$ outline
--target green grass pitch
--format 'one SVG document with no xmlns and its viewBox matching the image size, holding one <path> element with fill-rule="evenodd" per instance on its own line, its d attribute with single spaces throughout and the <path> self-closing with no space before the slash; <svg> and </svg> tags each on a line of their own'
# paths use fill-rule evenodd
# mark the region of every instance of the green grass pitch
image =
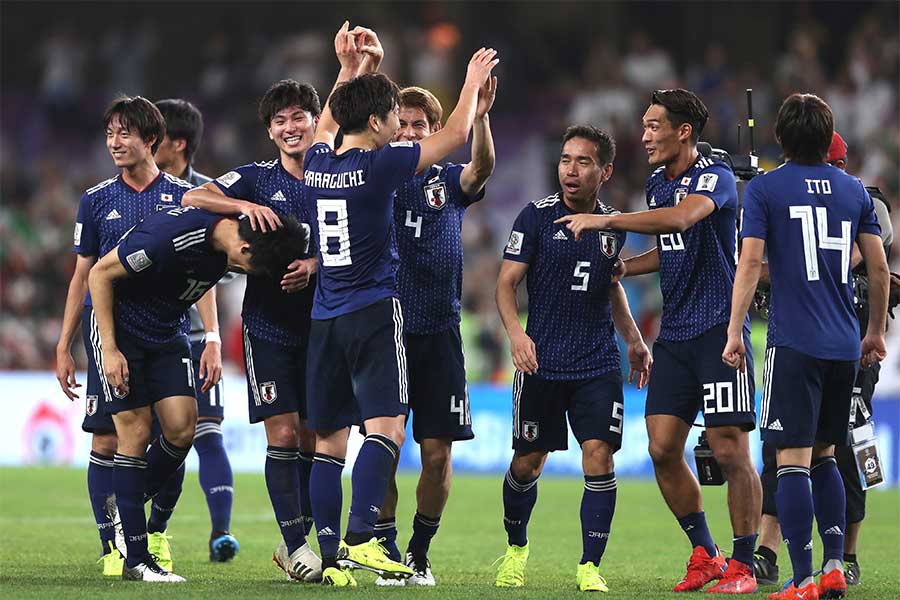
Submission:
<svg viewBox="0 0 900 600">
<path fill-rule="evenodd" d="M 369 574 L 358 574 L 360 587 L 354 590 L 333 590 L 285 581 L 270 560 L 278 535 L 261 475 L 238 475 L 232 530 L 241 543 L 241 552 L 231 564 L 210 564 L 207 559 L 208 517 L 196 473 L 187 473 L 184 495 L 170 525 L 176 572 L 188 578 L 188 583 L 172 587 L 126 582 L 102 576 L 96 560 L 100 545 L 87 502 L 85 473 L 80 470 L 38 468 L 30 469 L 0 469 L 0 595 L 4 598 L 162 598 L 165 593 L 174 598 L 296 598 L 340 596 L 422 598 L 522 598 L 537 599 L 576 597 L 574 575 L 581 548 L 578 518 L 582 484 L 578 479 L 543 477 L 539 485 L 539 499 L 529 528 L 531 551 L 524 590 L 499 590 L 493 587 L 494 561 L 504 550 L 505 539 L 501 519 L 501 476 L 457 476 L 440 531 L 432 545 L 431 559 L 438 582 L 437 589 L 376 588 Z M 609 598 L 685 598 L 669 591 L 682 574 L 690 549 L 651 481 L 619 480 L 618 501 L 611 539 L 601 569 L 611 588 Z M 900 490 L 869 494 L 869 515 L 862 532 L 859 553 L 864 584 L 850 589 L 849 598 L 896 599 L 900 588 Z M 726 552 L 731 549 L 724 488 L 705 489 L 706 508 L 714 535 Z M 401 548 L 406 546 L 414 507 L 415 477 L 405 474 L 400 480 L 401 497 L 399 515 Z M 785 547 L 781 547 L 779 563 L 783 576 L 791 570 Z M 350 501 L 345 487 L 345 506 Z"/>
</svg>

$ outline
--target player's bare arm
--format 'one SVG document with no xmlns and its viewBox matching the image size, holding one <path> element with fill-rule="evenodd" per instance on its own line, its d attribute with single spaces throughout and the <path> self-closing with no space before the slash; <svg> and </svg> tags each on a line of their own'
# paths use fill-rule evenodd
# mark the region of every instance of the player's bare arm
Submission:
<svg viewBox="0 0 900 600">
<path fill-rule="evenodd" d="M 648 382 L 653 360 L 650 352 L 643 339 L 640 331 L 633 318 L 624 289 L 618 282 L 610 286 L 610 297 L 612 317 L 616 330 L 627 344 L 627 355 L 630 367 L 627 381 L 631 384 L 637 374 L 637 386 L 640 391 Z"/>
<path fill-rule="evenodd" d="M 612 283 L 619 282 L 622 278 L 657 272 L 659 271 L 659 259 L 658 248 L 655 247 L 650 250 L 638 255 L 633 256 L 625 259 L 619 259 L 614 266 L 611 276 Z"/>
<path fill-rule="evenodd" d="M 200 391 L 204 393 L 216 385 L 221 378 L 222 368 L 221 339 L 207 339 L 200 359 L 199 376 L 205 379 Z M 212 287 L 195 303 L 205 331 L 218 333 L 219 329 L 216 298 L 216 288 Z"/>
<path fill-rule="evenodd" d="M 745 319 L 757 287 L 762 267 L 765 244 L 765 240 L 749 237 L 745 237 L 743 242 L 734 282 L 730 320 L 727 333 L 727 341 L 721 358 L 726 364 L 735 369 L 746 370 L 746 349 L 743 342 L 743 328 Z"/>
<path fill-rule="evenodd" d="M 66 300 L 60 337 L 56 349 L 56 376 L 65 395 L 72 401 L 80 397 L 72 390 L 82 386 L 76 382 L 75 365 L 71 352 L 71 344 L 80 322 L 82 309 L 88 286 L 88 274 L 95 261 L 95 257 L 77 255 L 75 267 L 69 286 Z"/>
<path fill-rule="evenodd" d="M 201 186 L 193 189 L 185 193 L 182 199 L 182 206 L 195 206 L 219 214 L 231 216 L 236 215 L 244 215 L 249 219 L 252 229 L 256 230 L 258 228 L 265 232 L 282 227 L 282 223 L 277 214 L 270 208 L 247 200 L 231 198 L 225 195 L 215 183 L 209 182 Z"/>
<path fill-rule="evenodd" d="M 495 100 L 497 87 L 497 76 L 492 76 L 487 79 L 487 84 L 479 89 L 478 99 L 473 126 L 472 156 L 470 162 L 465 166 L 460 175 L 460 187 L 466 196 L 472 197 L 480 192 L 493 172 L 495 164 L 495 152 L 489 119 L 489 112 Z"/>
<path fill-rule="evenodd" d="M 101 340 L 103 365 L 100 365 L 110 385 L 127 394 L 129 372 L 126 358 L 117 347 L 113 313 L 113 304 L 114 298 L 113 285 L 115 280 L 127 277 L 128 273 L 118 257 L 118 245 L 98 261 L 90 271 L 88 281 L 93 304 L 93 308 Z"/>
<path fill-rule="evenodd" d="M 861 345 L 862 365 L 867 366 L 883 361 L 887 355 L 884 336 L 885 331 L 888 305 L 888 298 L 891 275 L 888 269 L 881 237 L 877 235 L 863 233 L 858 236 L 859 248 L 866 266 L 869 288 L 868 294 L 870 311 L 867 331 Z"/>
<path fill-rule="evenodd" d="M 496 50 L 481 48 L 474 54 L 469 63 L 465 80 L 458 101 L 445 126 L 420 142 L 420 156 L 416 171 L 420 172 L 446 157 L 452 151 L 466 143 L 473 124 L 481 88 L 495 85 L 491 80 L 491 71 L 499 62 Z"/>
<path fill-rule="evenodd" d="M 335 52 L 341 66 L 333 91 L 339 84 L 350 80 L 358 74 L 363 61 L 364 56 L 357 44 L 360 37 L 349 30 L 349 22 L 346 20 L 335 36 Z M 339 126 L 332 115 L 328 101 L 326 101 L 317 126 L 315 138 L 313 143 L 325 143 L 333 148 L 335 139 Z"/>
<path fill-rule="evenodd" d="M 503 260 L 496 288 L 496 301 L 501 319 L 508 335 L 513 363 L 517 370 L 530 374 L 534 374 L 538 367 L 535 344 L 522 328 L 519 318 L 516 297 L 516 289 L 524 278 L 528 268 L 527 264 L 509 260 Z"/>
</svg>

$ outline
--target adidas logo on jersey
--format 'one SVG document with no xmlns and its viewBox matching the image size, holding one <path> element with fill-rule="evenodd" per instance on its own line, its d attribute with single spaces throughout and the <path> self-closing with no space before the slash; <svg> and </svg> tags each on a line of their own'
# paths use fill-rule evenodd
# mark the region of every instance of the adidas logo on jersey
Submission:
<svg viewBox="0 0 900 600">
<path fill-rule="evenodd" d="M 561 230 L 560 230 L 556 232 L 556 233 L 553 237 L 554 240 L 568 240 L 568 238 L 565 233 Z"/>
<path fill-rule="evenodd" d="M 271 196 L 271 201 L 276 202 L 282 202 L 286 201 L 286 197 L 285 196 L 281 190 L 278 190 L 275 194 Z"/>
<path fill-rule="evenodd" d="M 776 419 L 776 420 L 769 424 L 767 428 L 774 431 L 783 431 L 783 428 L 781 424 L 779 419 Z"/>
<path fill-rule="evenodd" d="M 122 217 L 121 216 L 116 209 L 112 209 L 107 215 L 105 219 L 106 220 L 112 220 L 119 219 Z"/>
<path fill-rule="evenodd" d="M 844 534 L 840 527 L 835 525 L 826 530 L 823 535 L 844 535 Z"/>
</svg>

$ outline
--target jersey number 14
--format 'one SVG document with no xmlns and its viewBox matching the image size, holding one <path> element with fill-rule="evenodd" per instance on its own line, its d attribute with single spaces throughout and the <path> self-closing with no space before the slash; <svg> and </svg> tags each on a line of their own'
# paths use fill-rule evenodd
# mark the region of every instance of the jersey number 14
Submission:
<svg viewBox="0 0 900 600">
<path fill-rule="evenodd" d="M 841 251 L 841 282 L 847 285 L 851 253 L 851 221 L 841 221 L 841 235 L 837 237 L 832 237 L 828 235 L 827 207 L 816 207 L 814 215 L 812 206 L 806 205 L 794 205 L 789 207 L 790 219 L 800 219 L 801 224 L 807 280 L 817 282 L 820 278 L 817 248 L 823 250 Z"/>
</svg>

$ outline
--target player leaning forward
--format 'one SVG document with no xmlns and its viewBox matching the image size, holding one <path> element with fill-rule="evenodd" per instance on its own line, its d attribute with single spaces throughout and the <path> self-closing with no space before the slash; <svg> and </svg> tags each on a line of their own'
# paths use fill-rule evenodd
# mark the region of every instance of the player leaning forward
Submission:
<svg viewBox="0 0 900 600">
<path fill-rule="evenodd" d="M 774 130 L 787 163 L 749 183 L 743 200 L 742 249 L 733 292 L 732 311 L 723 361 L 740 370 L 747 369 L 739 329 L 758 282 L 763 254 L 767 249 L 771 289 L 764 392 L 760 418 L 762 440 L 776 447 L 777 474 L 776 507 L 793 568 L 793 580 L 784 590 L 768 597 L 788 600 L 844 597 L 846 590 L 843 562 L 846 493 L 834 456 L 835 445 L 846 446 L 852 391 L 860 356 L 865 367 L 884 360 L 886 353 L 884 337 L 889 275 L 873 201 L 859 180 L 824 162 L 833 136 L 833 113 L 826 103 L 812 94 L 794 94 L 783 101 Z M 857 242 L 868 273 L 870 315 L 866 335 L 860 343 L 859 323 L 855 313 L 851 260 L 853 242 Z M 812 575 L 812 522 L 815 515 L 823 545 L 823 572 L 817 587 Z"/>
<path fill-rule="evenodd" d="M 615 144 L 608 134 L 591 126 L 573 126 L 565 132 L 558 170 L 561 193 L 528 204 L 516 219 L 504 255 L 496 295 L 499 312 L 509 335 L 512 356 L 516 369 L 513 391 L 513 458 L 503 485 L 504 522 L 509 544 L 495 582 L 498 587 L 524 586 L 524 571 L 529 552 L 526 528 L 537 497 L 537 481 L 550 451 L 567 449 L 566 415 L 582 450 L 585 483 L 581 507 L 583 554 L 575 577 L 581 591 L 609 591 L 599 572 L 599 564 L 608 540 L 617 494 L 612 454 L 622 445 L 623 399 L 620 359 L 614 329 L 626 340 L 633 375 L 638 374 L 638 387 L 642 387 L 650 369 L 651 358 L 630 313 L 624 291 L 619 283 L 611 283 L 611 274 L 625 238 L 623 233 L 602 231 L 578 239 L 556 220 L 571 214 L 609 214 L 615 211 L 598 201 L 599 187 L 612 176 Z M 521 329 L 516 303 L 516 288 L 527 274 L 529 305 L 527 332 Z"/>
</svg>

